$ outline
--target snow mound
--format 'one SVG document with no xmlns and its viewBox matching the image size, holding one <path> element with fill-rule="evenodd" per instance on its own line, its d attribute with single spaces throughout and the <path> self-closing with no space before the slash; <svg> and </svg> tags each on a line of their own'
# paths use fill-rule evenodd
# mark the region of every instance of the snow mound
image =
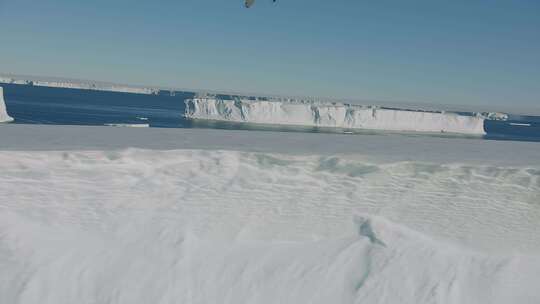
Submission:
<svg viewBox="0 0 540 304">
<path fill-rule="evenodd" d="M 191 303 L 447 303 L 465 304 L 490 303 L 538 303 L 540 296 L 537 289 L 540 267 L 540 260 L 528 257 L 490 257 L 435 242 L 424 236 L 382 219 L 364 218 L 357 228 L 360 233 L 341 238 L 296 242 L 234 240 L 230 241 L 203 239 L 191 233 L 179 233 L 176 227 L 147 225 L 118 227 L 119 231 L 112 233 L 80 227 L 68 230 L 56 225 L 37 225 L 18 216 L 3 213 L 0 217 L 2 236 L 0 243 L 0 283 L 0 297 L 3 303 Z"/>
<path fill-rule="evenodd" d="M 257 100 L 227 100 L 215 98 L 196 98 L 185 101 L 186 105 L 185 115 L 187 118 L 251 123 L 286 125 L 294 125 L 362 129 L 367 129 L 397 131 L 404 131 L 471 134 L 485 135 L 484 124 L 484 118 L 480 115 L 472 116 L 460 115 L 455 113 L 405 110 L 373 107 L 335 103 L 328 103 Z"/>
<path fill-rule="evenodd" d="M 523 168 L 406 162 L 376 164 L 348 158 L 223 151 L 186 150 L 167 151 L 145 150 L 119 151 L 29 152 L 0 152 L 0 303 L 130 303 L 457 303 L 539 303 L 540 241 L 537 236 L 540 225 L 540 171 L 538 167 Z"/>
<path fill-rule="evenodd" d="M 13 118 L 8 115 L 6 106 L 3 93 L 3 89 L 4 88 L 0 87 L 0 123 L 13 121 Z"/>
</svg>

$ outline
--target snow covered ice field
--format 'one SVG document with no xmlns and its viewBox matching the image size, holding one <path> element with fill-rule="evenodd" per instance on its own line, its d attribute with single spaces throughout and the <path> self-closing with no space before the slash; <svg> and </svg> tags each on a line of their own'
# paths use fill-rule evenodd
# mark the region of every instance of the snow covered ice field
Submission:
<svg viewBox="0 0 540 304">
<path fill-rule="evenodd" d="M 4 125 L 0 129 L 0 303 L 461 303 L 540 303 L 540 144 L 394 135 L 349 136 L 345 135 L 216 130 Z"/>
</svg>

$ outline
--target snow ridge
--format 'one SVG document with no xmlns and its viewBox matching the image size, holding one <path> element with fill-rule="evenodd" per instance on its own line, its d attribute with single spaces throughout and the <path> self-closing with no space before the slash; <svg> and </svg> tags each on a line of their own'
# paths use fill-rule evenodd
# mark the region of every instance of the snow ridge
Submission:
<svg viewBox="0 0 540 304">
<path fill-rule="evenodd" d="M 376 164 L 355 158 L 349 158 L 222 151 L 186 150 L 167 151 L 130 149 L 119 151 L 0 152 L 0 303 L 34 304 L 97 303 L 123 304 L 152 303 L 426 303 L 474 304 L 481 303 L 540 303 L 540 293 L 537 286 L 540 276 L 539 206 L 540 174 L 538 167 L 524 168 L 406 162 Z"/>
<path fill-rule="evenodd" d="M 356 129 L 371 129 L 376 130 L 451 133 L 485 135 L 484 124 L 485 118 L 481 115 L 468 116 L 450 112 L 422 111 L 345 104 L 343 103 L 324 102 L 257 100 L 236 99 L 231 100 L 204 97 L 186 100 L 185 117 L 195 119 L 282 125 L 294 125 L 324 127 Z"/>
</svg>

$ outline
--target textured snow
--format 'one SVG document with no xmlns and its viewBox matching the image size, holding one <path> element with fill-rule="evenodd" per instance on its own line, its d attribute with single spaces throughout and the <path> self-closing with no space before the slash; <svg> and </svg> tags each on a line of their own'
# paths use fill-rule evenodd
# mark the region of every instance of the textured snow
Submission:
<svg viewBox="0 0 540 304">
<path fill-rule="evenodd" d="M 0 88 L 0 123 L 13 121 L 13 118 L 8 115 L 6 104 L 4 98 L 3 92 L 3 88 L 1 86 Z"/>
<path fill-rule="evenodd" d="M 540 144 L 507 142 L 428 137 L 286 133 L 243 131 L 4 125 L 0 131 L 0 303 L 394 303 L 539 303 L 540 257 Z"/>
<path fill-rule="evenodd" d="M 459 115 L 455 113 L 419 111 L 391 109 L 334 103 L 298 102 L 269 101 L 265 100 L 228 100 L 213 98 L 197 98 L 186 101 L 186 111 L 185 116 L 189 118 L 266 124 L 311 126 L 364 129 L 448 133 L 475 134 L 485 134 L 483 117 Z"/>
<path fill-rule="evenodd" d="M 540 240 L 537 234 L 540 228 L 540 170 L 534 165 L 527 167 L 479 166 L 415 161 L 375 163 L 350 156 L 291 155 L 257 152 L 190 150 L 165 151 L 129 149 L 116 151 L 2 151 L 0 157 L 0 303 L 378 303 L 538 303 L 540 299 L 537 283 L 540 278 Z"/>
</svg>

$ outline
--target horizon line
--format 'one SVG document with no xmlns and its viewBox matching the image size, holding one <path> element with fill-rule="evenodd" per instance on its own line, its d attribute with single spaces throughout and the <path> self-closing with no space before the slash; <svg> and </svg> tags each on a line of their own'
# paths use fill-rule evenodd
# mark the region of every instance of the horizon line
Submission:
<svg viewBox="0 0 540 304">
<path fill-rule="evenodd" d="M 9 78 L 13 80 L 26 81 L 47 81 L 64 82 L 74 84 L 104 85 L 120 87 L 124 87 L 130 89 L 139 89 L 156 90 L 174 92 L 190 92 L 198 94 L 206 94 L 227 95 L 243 97 L 255 97 L 302 100 L 311 101 L 324 101 L 357 104 L 387 106 L 406 106 L 418 109 L 432 110 L 455 111 L 465 110 L 473 112 L 505 112 L 517 115 L 540 115 L 540 106 L 521 107 L 503 106 L 498 105 L 492 106 L 485 104 L 478 105 L 452 104 L 443 104 L 435 102 L 417 101 L 395 100 L 365 99 L 360 98 L 319 96 L 306 96 L 296 95 L 274 94 L 250 92 L 230 91 L 223 89 L 200 89 L 180 87 L 155 85 L 130 84 L 117 82 L 103 81 L 87 79 L 62 77 L 56 76 L 41 76 L 0 72 L 0 77 Z M 531 110 L 532 113 L 518 112 L 511 113 L 514 110 L 522 111 Z M 491 110 L 487 110 L 488 106 Z M 99 88 L 94 89 L 99 91 Z"/>
</svg>

